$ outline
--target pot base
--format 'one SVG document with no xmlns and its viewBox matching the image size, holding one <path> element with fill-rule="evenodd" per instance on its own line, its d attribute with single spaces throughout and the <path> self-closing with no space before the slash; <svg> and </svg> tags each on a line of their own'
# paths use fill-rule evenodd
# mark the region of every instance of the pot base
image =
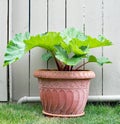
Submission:
<svg viewBox="0 0 120 124">
<path fill-rule="evenodd" d="M 74 115 L 70 114 L 72 115 L 67 115 L 55 114 L 50 113 L 46 112 L 44 110 L 41 112 L 45 115 L 53 117 L 61 117 L 65 118 L 74 117 L 79 117 L 84 115 L 85 113 L 86 112 L 82 112 L 81 114 L 74 114 L 76 115 L 72 114 Z"/>
</svg>

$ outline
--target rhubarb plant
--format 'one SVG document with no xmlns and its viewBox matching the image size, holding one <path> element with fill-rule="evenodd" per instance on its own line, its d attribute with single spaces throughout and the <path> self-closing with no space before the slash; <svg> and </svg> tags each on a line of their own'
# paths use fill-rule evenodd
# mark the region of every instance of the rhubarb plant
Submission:
<svg viewBox="0 0 120 124">
<path fill-rule="evenodd" d="M 64 31 L 60 32 L 47 32 L 40 34 L 34 35 L 36 36 L 31 36 L 28 32 L 23 34 L 20 33 L 15 35 L 12 40 L 10 40 L 7 46 L 6 52 L 4 58 L 4 66 L 6 66 L 20 59 L 24 55 L 32 49 L 36 47 L 40 47 L 41 48 L 46 49 L 47 52 L 42 55 L 42 59 L 46 61 L 48 61 L 52 58 L 54 59 L 57 66 L 57 69 L 60 71 L 64 71 L 81 70 L 82 66 L 83 66 L 88 63 L 92 62 L 96 63 L 100 65 L 111 63 L 108 58 L 101 56 L 103 57 L 97 58 L 95 55 L 91 54 L 91 49 L 93 49 L 99 47 L 109 46 L 112 45 L 112 42 L 104 37 L 100 35 L 98 38 L 93 38 L 92 36 L 86 35 L 74 28 L 66 28 Z M 83 64 L 79 65 L 79 63 L 83 61 L 84 58 L 85 62 Z"/>
</svg>

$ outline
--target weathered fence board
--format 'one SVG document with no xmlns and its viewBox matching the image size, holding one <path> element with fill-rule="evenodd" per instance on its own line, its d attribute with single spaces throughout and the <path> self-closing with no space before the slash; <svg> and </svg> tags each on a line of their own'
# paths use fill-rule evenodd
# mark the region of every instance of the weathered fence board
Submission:
<svg viewBox="0 0 120 124">
<path fill-rule="evenodd" d="M 56 0 L 58 1 L 54 0 L 48 0 L 48 31 L 60 31 L 64 29 L 65 27 L 65 0 Z M 56 64 L 55 66 L 54 61 L 55 60 L 51 59 L 48 64 L 48 68 L 56 68 Z"/>
<path fill-rule="evenodd" d="M 83 15 L 83 10 L 84 0 L 69 0 L 71 1 L 68 0 L 67 3 L 67 7 L 66 5 L 67 9 L 67 15 L 66 13 L 67 18 L 66 16 L 67 20 L 66 19 L 67 23 L 66 21 L 67 24 L 67 27 L 74 27 L 80 29 L 82 32 L 83 30 L 83 26 L 84 22 Z"/>
<path fill-rule="evenodd" d="M 96 37 L 101 34 L 102 34 L 102 27 L 103 29 L 102 24 L 102 0 L 99 0 L 99 2 L 96 0 L 88 1 L 90 0 L 85 0 L 85 27 L 85 33 L 88 34 L 92 35 L 92 36 Z M 86 68 L 94 71 L 96 75 L 95 80 L 94 78 L 91 82 L 90 91 L 90 95 L 102 95 L 102 67 L 99 66 L 93 63 L 91 63 L 87 65 L 86 64 Z M 90 52 L 92 53 L 98 57 L 101 57 L 102 55 L 102 49 L 100 48 L 96 48 L 98 49 L 94 49 Z"/>
<path fill-rule="evenodd" d="M 104 56 L 105 56 L 109 57 L 112 62 L 112 64 L 110 65 L 105 65 L 103 69 L 104 70 L 103 73 L 103 82 L 104 80 L 103 85 L 103 95 L 120 95 L 120 61 L 119 63 L 120 57 L 120 53 L 119 55 L 120 48 L 120 44 L 116 45 L 114 45 L 108 48 L 104 49 Z"/>
<path fill-rule="evenodd" d="M 120 53 L 119 55 L 120 47 L 120 42 L 119 38 L 120 34 L 120 0 L 113 0 L 107 1 L 109 0 L 104 0 L 104 32 L 105 35 L 112 40 L 114 45 L 108 48 L 104 48 L 104 55 L 109 57 L 112 62 L 112 64 L 110 65 L 105 65 L 103 69 L 104 69 L 103 74 L 103 83 L 104 81 L 103 87 L 104 95 L 120 95 Z"/>
<path fill-rule="evenodd" d="M 83 18 L 84 10 L 84 0 L 74 0 L 76 1 L 72 0 L 71 1 L 67 1 L 66 4 L 67 4 L 66 7 L 66 27 L 74 27 L 78 29 L 83 32 L 84 32 L 84 30 L 85 18 Z M 84 63 L 83 62 L 83 61 L 79 63 L 80 64 Z"/>
<path fill-rule="evenodd" d="M 19 61 L 18 61 L 12 65 L 12 77 L 13 89 L 12 87 L 13 95 L 13 99 L 16 100 L 25 95 L 29 95 L 29 55 L 27 54 Z M 16 34 L 17 33 L 21 33 L 19 32 L 23 33 L 27 31 L 28 31 L 29 27 L 29 1 L 27 0 L 13 0 L 12 17 L 13 17 L 12 20 L 12 35 Z"/>
<path fill-rule="evenodd" d="M 2 66 L 3 64 L 4 53 L 7 42 L 7 27 L 8 29 L 7 25 L 8 27 L 7 23 L 8 7 L 8 1 L 6 0 L 1 0 L 0 3 L 0 101 L 7 101 L 7 68 Z"/>
<path fill-rule="evenodd" d="M 45 32 L 47 32 L 47 1 L 43 0 L 32 0 L 31 3 L 31 16 L 30 20 L 31 18 L 30 24 L 31 22 L 30 27 L 31 25 L 30 30 L 31 34 L 35 34 Z M 33 73 L 36 69 L 43 68 L 47 68 L 47 62 L 43 61 L 41 61 L 41 55 L 45 52 L 43 49 L 39 48 L 34 48 L 36 49 L 31 50 L 30 55 L 31 53 L 30 60 L 30 95 L 33 96 L 37 95 L 39 94 L 37 79 L 33 77 Z"/>
</svg>

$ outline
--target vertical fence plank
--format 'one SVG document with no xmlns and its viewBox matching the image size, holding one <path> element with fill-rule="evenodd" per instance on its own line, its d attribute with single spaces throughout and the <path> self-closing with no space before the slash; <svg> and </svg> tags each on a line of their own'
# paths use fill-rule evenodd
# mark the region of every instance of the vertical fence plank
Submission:
<svg viewBox="0 0 120 124">
<path fill-rule="evenodd" d="M 65 27 L 65 0 L 48 0 L 48 31 L 62 31 Z M 50 60 L 48 64 L 48 68 L 56 68 L 56 65 L 54 64 L 54 60 Z"/>
<path fill-rule="evenodd" d="M 120 62 L 120 56 L 119 52 L 120 48 L 120 42 L 119 38 L 120 32 L 120 0 L 104 0 L 104 32 L 105 36 L 107 36 L 112 41 L 114 45 L 110 47 L 106 48 L 104 48 L 104 56 L 108 57 L 112 62 L 113 63 L 109 65 L 105 65 L 104 68 L 103 78 L 104 84 L 103 90 L 104 95 L 119 95 L 120 93 Z"/>
<path fill-rule="evenodd" d="M 47 0 L 31 0 L 31 34 L 33 35 L 39 33 L 46 32 L 47 30 Z M 45 52 L 43 49 L 39 48 L 34 48 L 36 49 L 31 50 L 30 65 L 30 95 L 33 96 L 40 94 L 38 92 L 38 87 L 37 78 L 36 80 L 33 76 L 33 72 L 37 69 L 42 68 L 47 68 L 47 62 L 42 61 L 41 56 Z"/>
<path fill-rule="evenodd" d="M 6 0 L 1 0 L 0 3 L 0 101 L 7 101 L 7 69 L 6 67 L 2 67 L 3 63 L 3 60 L 6 46 L 7 42 L 7 25 L 8 27 L 7 22 L 7 16 L 8 12 L 7 14 L 8 7 L 7 9 L 8 1 Z"/>
<path fill-rule="evenodd" d="M 12 74 L 13 90 L 12 88 L 13 92 L 13 98 L 14 100 L 18 100 L 19 98 L 23 96 L 28 95 L 28 88 L 29 82 L 28 84 L 29 78 L 29 58 L 28 54 L 26 55 L 20 60 L 12 65 L 12 70 L 13 76 Z M 13 35 L 17 33 L 23 33 L 27 31 L 28 31 L 29 25 L 29 1 L 27 0 L 13 0 L 13 4 L 12 8 L 13 6 L 12 14 L 13 16 L 12 21 L 13 25 L 12 23 L 12 28 L 13 32 L 12 33 Z"/>
<path fill-rule="evenodd" d="M 9 25 L 9 39 L 13 38 L 12 37 L 12 0 L 9 0 L 9 23 L 8 21 Z M 9 94 L 9 101 L 12 101 L 12 74 L 11 65 L 9 65 L 9 92 L 8 90 Z"/>
<path fill-rule="evenodd" d="M 102 33 L 102 0 L 97 1 L 95 0 L 89 1 L 91 0 L 85 0 L 85 33 L 90 35 L 94 37 L 98 37 L 97 36 Z M 89 63 L 91 64 L 86 65 L 86 68 L 94 71 L 96 75 L 95 80 L 94 78 L 91 82 L 90 91 L 90 95 L 101 95 L 102 93 L 102 68 L 99 66 L 93 63 Z M 97 56 L 98 57 L 102 56 L 102 49 L 100 48 L 95 49 L 91 50 L 91 52 L 92 54 Z"/>
<path fill-rule="evenodd" d="M 83 15 L 83 8 L 84 0 L 68 0 L 67 3 L 67 16 L 66 14 L 67 18 L 66 16 L 67 20 L 67 27 L 74 27 L 80 29 L 82 32 L 83 30 L 83 26 L 84 22 Z"/>
<path fill-rule="evenodd" d="M 78 29 L 82 32 L 84 32 L 84 25 L 85 21 L 83 17 L 84 15 L 84 0 L 73 0 L 69 1 L 69 0 L 67 2 L 67 15 L 66 13 L 67 18 L 66 16 L 67 22 L 66 27 L 73 27 Z M 83 62 L 83 61 L 79 63 L 80 64 L 84 63 Z"/>
<path fill-rule="evenodd" d="M 95 0 L 91 1 L 87 0 L 70 0 L 72 1 L 68 1 L 68 5 L 67 20 L 67 26 L 69 27 L 73 27 L 80 28 L 84 33 L 84 29 L 86 34 L 88 33 L 93 36 L 94 36 L 101 33 L 101 27 L 102 29 L 101 22 L 101 3 L 103 2 L 99 1 L 99 2 Z M 96 94 L 101 94 L 102 90 L 102 69 L 96 66 L 89 64 L 90 65 L 86 67 L 92 69 L 97 73 L 96 79 L 93 80 L 91 84 L 90 95 Z M 102 54 L 102 50 L 97 50 L 97 52 L 95 51 L 91 51 L 96 55 L 100 56 Z M 84 27 L 84 23 L 85 25 L 85 30 Z"/>
</svg>

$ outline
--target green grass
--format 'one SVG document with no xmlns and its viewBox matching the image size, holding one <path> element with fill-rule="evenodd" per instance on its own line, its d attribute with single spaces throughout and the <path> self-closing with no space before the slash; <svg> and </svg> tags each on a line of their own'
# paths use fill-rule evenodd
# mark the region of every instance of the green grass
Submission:
<svg viewBox="0 0 120 124">
<path fill-rule="evenodd" d="M 89 103 L 86 108 L 85 111 L 86 112 L 85 116 L 81 117 L 73 118 L 52 118 L 54 117 L 49 118 L 42 115 L 42 108 L 40 104 L 24 104 L 20 105 L 14 104 L 0 104 L 0 124 L 120 124 L 120 104 L 111 104 L 113 105 L 107 104 L 95 104 Z"/>
</svg>

